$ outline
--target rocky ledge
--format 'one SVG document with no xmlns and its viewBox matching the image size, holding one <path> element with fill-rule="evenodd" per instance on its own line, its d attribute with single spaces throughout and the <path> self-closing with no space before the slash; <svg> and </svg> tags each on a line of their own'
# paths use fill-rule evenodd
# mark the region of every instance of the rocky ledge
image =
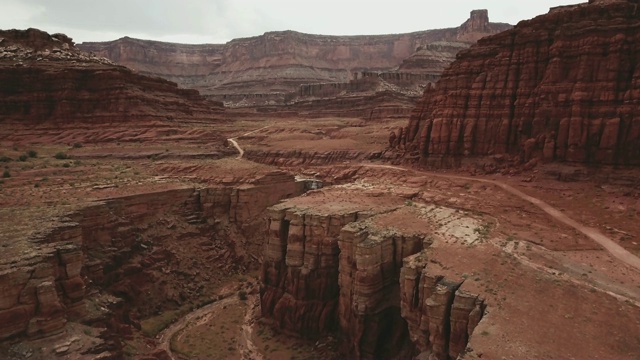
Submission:
<svg viewBox="0 0 640 360">
<path fill-rule="evenodd" d="M 442 207 L 416 207 L 406 199 L 415 195 L 415 190 L 399 189 L 389 192 L 363 187 L 345 196 L 343 192 L 352 185 L 313 192 L 304 197 L 290 200 L 269 209 L 269 229 L 262 271 L 261 303 L 263 315 L 282 329 L 311 339 L 335 331 L 340 333 L 345 354 L 354 358 L 402 358 L 423 352 L 430 353 L 437 359 L 456 358 L 466 347 L 468 339 L 484 313 L 484 304 L 480 296 L 462 291 L 460 279 L 447 279 L 434 268 L 426 266 L 427 250 L 434 241 L 455 241 L 470 244 L 477 240 L 477 234 L 457 231 L 451 224 L 473 228 L 477 221 L 467 215 Z M 402 218 L 412 218 L 415 222 L 403 224 L 396 222 Z"/>
<path fill-rule="evenodd" d="M 48 124 L 55 123 L 61 125 L 79 122 L 103 125 L 117 123 L 127 123 L 131 125 L 154 122 L 156 126 L 163 123 L 179 122 L 209 121 L 217 119 L 223 108 L 221 103 L 208 101 L 195 90 L 179 89 L 176 84 L 163 79 L 143 76 L 103 58 L 78 51 L 71 39 L 62 34 L 50 35 L 37 29 L 0 31 L 0 122 L 7 124 Z"/>
<path fill-rule="evenodd" d="M 213 44 L 194 45 L 174 44 L 128 38 L 124 38 L 109 42 L 84 43 L 79 45 L 80 49 L 106 57 L 117 63 L 137 70 L 142 74 L 157 76 L 176 82 L 183 87 L 197 89 L 203 94 L 230 104 L 282 104 L 286 96 L 298 94 L 301 85 L 325 83 L 346 83 L 355 78 L 353 74 L 363 71 L 384 72 L 393 71 L 419 48 L 423 49 L 433 42 L 462 43 L 466 48 L 482 37 L 508 29 L 512 25 L 489 22 L 488 12 L 484 9 L 471 12 L 470 19 L 460 26 L 447 29 L 429 30 L 405 34 L 370 36 L 329 36 L 305 34 L 293 31 L 271 32 L 255 37 L 235 39 L 223 45 Z M 415 63 L 426 63 L 437 76 L 450 62 L 459 48 L 455 46 L 442 46 L 428 50 L 413 58 L 407 68 L 416 68 Z"/>
<path fill-rule="evenodd" d="M 403 150 L 406 158 L 419 158 L 422 164 L 435 167 L 459 166 L 464 159 L 487 156 L 510 155 L 515 162 L 546 161 L 563 161 L 597 164 L 640 165 L 640 123 L 637 115 L 640 109 L 640 93 L 637 85 L 640 81 L 640 52 L 635 44 L 640 40 L 637 29 L 640 24 L 636 1 L 591 1 L 580 5 L 553 8 L 548 14 L 520 23 L 513 29 L 480 40 L 477 45 L 459 54 L 458 59 L 445 72 L 436 86 L 428 88 L 412 115 L 407 129 L 401 135 L 402 141 L 394 147 Z"/>
</svg>

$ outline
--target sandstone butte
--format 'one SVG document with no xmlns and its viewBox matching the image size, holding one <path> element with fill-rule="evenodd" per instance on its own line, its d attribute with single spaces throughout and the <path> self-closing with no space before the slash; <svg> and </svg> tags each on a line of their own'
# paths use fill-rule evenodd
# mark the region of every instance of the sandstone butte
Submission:
<svg viewBox="0 0 640 360">
<path fill-rule="evenodd" d="M 592 164 L 635 165 L 640 164 L 640 121 L 638 114 L 640 71 L 638 67 L 640 52 L 636 45 L 640 39 L 637 28 L 640 24 L 636 9 L 637 1 L 591 1 L 587 4 L 553 8 L 549 13 L 520 23 L 512 29 L 480 40 L 477 45 L 460 53 L 457 60 L 445 71 L 437 84 L 427 90 L 412 114 L 408 126 L 393 135 L 392 146 L 402 145 L 408 158 L 419 159 L 421 164 L 434 167 L 458 166 L 468 159 L 486 156 L 514 156 L 518 162 L 541 161 L 561 161 Z"/>
<path fill-rule="evenodd" d="M 342 38 L 284 32 L 208 46 L 153 43 L 126 38 L 109 44 L 89 44 L 99 56 L 80 51 L 69 37 L 33 29 L 0 31 L 0 155 L 7 173 L 0 186 L 0 357 L 10 359 L 85 359 L 274 358 L 435 359 L 636 358 L 640 351 L 640 275 L 581 234 L 602 231 L 627 253 L 640 254 L 637 172 L 591 172 L 587 180 L 569 185 L 544 178 L 545 162 L 589 164 L 637 165 L 637 57 L 638 1 L 617 0 L 557 8 L 464 50 L 416 106 L 408 124 L 391 109 L 380 109 L 379 122 L 357 110 L 347 119 L 314 119 L 306 123 L 283 107 L 264 108 L 256 113 L 229 110 L 189 87 L 234 71 L 241 76 L 224 83 L 220 94 L 273 89 L 271 82 L 293 64 L 289 51 L 302 43 L 327 58 L 306 55 L 304 65 L 275 91 L 296 90 L 324 99 L 319 104 L 330 104 L 335 93 L 353 85 L 302 84 L 311 81 L 343 80 L 354 69 L 392 78 L 395 66 L 400 74 L 440 73 L 452 52 L 503 25 L 489 24 L 486 12 L 476 10 L 462 28 L 396 36 Z M 363 162 L 363 148 L 375 150 L 366 157 L 441 167 L 457 166 L 479 159 L 540 166 L 523 177 L 471 178 Z M 559 208 L 551 212 L 579 220 L 562 222 L 500 185 L 502 180 Z M 358 65 L 355 51 L 368 41 L 380 62 Z M 271 59 L 279 59 L 278 67 L 264 80 L 254 76 Z M 117 64 L 113 53 L 137 61 L 138 72 Z M 417 36 L 439 36 L 441 42 L 418 46 Z M 399 95 L 391 90 L 369 98 L 379 102 Z M 186 67 L 177 66 L 176 53 L 188 53 Z M 315 114 L 318 104 L 303 102 L 299 108 Z M 38 156 L 16 160 L 29 149 L 38 149 Z M 376 51 L 398 43 L 402 53 Z M 320 78 L 308 74 L 314 68 L 325 70 Z M 182 87 L 147 73 L 180 81 Z M 64 150 L 71 159 L 57 159 L 58 150 Z M 274 52 L 257 54 L 257 44 Z M 345 108 L 368 99 L 340 103 Z M 391 129 L 390 151 L 383 151 Z M 241 60 L 254 55 L 257 62 Z"/>
<path fill-rule="evenodd" d="M 322 89 L 341 87 L 340 91 L 359 86 L 367 88 L 366 84 L 349 85 L 349 81 L 389 72 L 388 78 L 404 77 L 406 81 L 423 83 L 437 75 L 452 61 L 459 50 L 469 46 L 481 37 L 508 29 L 512 25 L 497 23 L 490 23 L 487 10 L 472 11 L 470 18 L 461 26 L 454 28 L 424 31 L 406 34 L 373 36 L 329 36 L 305 34 L 293 31 L 269 32 L 260 36 L 233 40 L 225 44 L 193 45 L 166 43 L 136 39 L 127 37 L 110 42 L 84 43 L 78 45 L 79 49 L 104 57 L 146 75 L 157 76 L 173 81 L 183 87 L 197 89 L 204 95 L 233 104 L 248 100 L 248 104 L 290 101 L 293 97 L 315 95 L 324 96 Z"/>
</svg>

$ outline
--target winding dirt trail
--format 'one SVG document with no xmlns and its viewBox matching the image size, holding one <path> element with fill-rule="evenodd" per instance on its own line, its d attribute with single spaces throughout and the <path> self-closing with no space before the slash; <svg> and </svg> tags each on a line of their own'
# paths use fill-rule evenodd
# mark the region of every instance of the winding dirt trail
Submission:
<svg viewBox="0 0 640 360">
<path fill-rule="evenodd" d="M 244 155 L 244 150 L 242 149 L 234 138 L 229 138 L 228 141 L 238 150 L 239 154 L 236 158 L 237 159 L 242 159 L 242 158 Z"/>
<path fill-rule="evenodd" d="M 236 158 L 237 159 L 242 159 L 244 155 L 244 151 L 239 145 L 237 141 L 237 139 L 241 138 L 241 137 L 250 135 L 258 132 L 264 129 L 271 127 L 271 125 L 269 125 L 243 134 L 234 138 L 228 138 L 227 141 L 228 141 L 238 150 L 239 154 Z"/>
<path fill-rule="evenodd" d="M 600 245 L 613 256 L 624 263 L 640 271 L 640 258 L 628 251 L 595 228 L 585 226 L 572 219 L 560 211 L 543 201 L 528 195 L 517 189 L 500 181 L 453 175 L 440 174 L 429 172 L 412 170 L 400 167 L 386 165 L 360 164 L 365 167 L 384 168 L 418 173 L 441 178 L 480 182 L 494 185 L 500 187 L 505 191 L 522 199 L 529 202 L 538 207 L 553 218 L 577 230 Z"/>
<path fill-rule="evenodd" d="M 157 335 L 156 337 L 159 343 L 158 349 L 165 350 L 171 359 L 178 360 L 179 358 L 174 355 L 171 349 L 171 340 L 182 330 L 191 326 L 195 326 L 206 323 L 212 320 L 214 312 L 221 309 L 226 306 L 231 305 L 240 301 L 238 297 L 231 296 L 227 298 L 208 305 L 198 309 L 184 316 Z M 256 313 L 256 309 L 257 298 L 252 298 L 242 326 L 242 338 L 238 339 L 239 349 L 243 359 L 253 359 L 260 360 L 264 358 L 252 341 L 252 330 L 251 323 Z"/>
<path fill-rule="evenodd" d="M 235 300 L 233 297 L 229 297 L 198 309 L 184 316 L 164 330 L 160 334 L 156 336 L 160 344 L 158 348 L 166 351 L 173 360 L 177 360 L 177 359 L 172 352 L 171 347 L 171 339 L 181 330 L 193 322 L 198 320 L 203 317 L 224 306 L 230 304 Z"/>
</svg>

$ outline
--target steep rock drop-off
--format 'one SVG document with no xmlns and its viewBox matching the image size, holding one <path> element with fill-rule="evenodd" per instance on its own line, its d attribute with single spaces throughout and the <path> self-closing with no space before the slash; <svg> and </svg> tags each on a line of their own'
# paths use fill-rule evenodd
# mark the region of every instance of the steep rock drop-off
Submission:
<svg viewBox="0 0 640 360">
<path fill-rule="evenodd" d="M 367 36 L 329 36 L 305 34 L 293 31 L 269 32 L 259 36 L 233 40 L 223 45 L 206 44 L 200 45 L 184 45 L 134 39 L 127 37 L 109 42 L 80 44 L 79 49 L 99 55 L 148 75 L 159 76 L 176 82 L 183 87 L 197 89 L 203 94 L 221 101 L 257 103 L 273 102 L 282 103 L 287 93 L 298 93 L 300 85 L 320 83 L 346 83 L 353 78 L 353 73 L 361 71 L 392 71 L 420 48 L 435 42 L 462 43 L 468 46 L 484 36 L 508 29 L 512 25 L 497 23 L 490 23 L 486 9 L 471 12 L 471 18 L 459 27 L 424 31 L 406 34 Z M 419 61 L 429 62 L 429 69 L 437 75 L 453 58 L 458 49 L 454 46 L 443 46 L 422 54 Z M 412 71 L 417 68 L 408 66 L 406 71 Z"/>
<path fill-rule="evenodd" d="M 213 296 L 217 288 L 235 274 L 244 274 L 260 253 L 262 238 L 255 235 L 255 227 L 262 227 L 264 209 L 283 199 L 301 195 L 305 190 L 305 182 L 281 172 L 272 172 L 247 183 L 198 189 L 184 186 L 173 189 L 132 195 L 79 205 L 78 209 L 53 218 L 33 231 L 22 223 L 39 221 L 25 210 L 15 210 L 21 220 L 12 226 L 5 226 L 0 234 L 3 239 L 3 257 L 0 263 L 0 340 L 51 338 L 57 335 L 72 336 L 74 332 L 69 327 L 81 326 L 85 335 L 73 341 L 94 344 L 83 350 L 84 355 L 98 355 L 104 358 L 122 358 L 123 342 L 130 340 L 136 329 L 146 331 L 145 321 Z M 41 356 L 48 357 L 46 348 Z M 98 330 L 99 336 L 90 335 Z"/>
<path fill-rule="evenodd" d="M 441 207 L 419 208 L 408 206 L 405 199 L 415 193 L 386 193 L 372 189 L 343 193 L 348 186 L 330 188 L 276 205 L 269 210 L 269 234 L 267 238 L 261 278 L 263 284 L 261 295 L 262 314 L 281 329 L 311 339 L 338 331 L 344 355 L 353 358 L 364 359 L 387 358 L 408 358 L 419 353 L 431 354 L 437 359 L 455 359 L 465 348 L 470 335 L 484 313 L 483 301 L 476 295 L 464 293 L 460 290 L 462 280 L 448 281 L 435 269 L 427 269 L 428 249 L 434 238 L 473 243 L 477 235 L 452 230 L 448 224 L 455 223 L 468 227 L 476 225 L 476 220 Z M 414 220 L 406 224 L 396 223 L 401 218 Z"/>
<path fill-rule="evenodd" d="M 535 158 L 549 161 L 553 160 L 597 164 L 636 165 L 640 163 L 640 121 L 637 115 L 639 107 L 640 53 L 635 45 L 639 41 L 637 29 L 640 24 L 636 1 L 593 1 L 586 4 L 554 8 L 547 14 L 520 23 L 513 29 L 480 40 L 477 45 L 459 54 L 458 59 L 444 73 L 437 85 L 427 90 L 412 115 L 407 131 L 402 134 L 412 158 L 419 157 L 422 164 L 436 167 L 457 166 L 466 158 L 505 154 L 516 156 L 520 162 L 527 162 Z"/>
<path fill-rule="evenodd" d="M 139 75 L 124 67 L 116 65 L 106 59 L 85 54 L 76 49 L 71 39 L 61 34 L 51 35 L 36 29 L 0 31 L 0 109 L 0 119 L 6 126 L 21 125 L 47 125 L 56 124 L 63 127 L 71 125 L 92 124 L 99 126 L 110 124 L 126 123 L 135 126 L 143 124 L 152 127 L 161 127 L 175 121 L 186 122 L 199 122 L 219 119 L 223 104 L 204 99 L 196 90 L 180 89 L 176 84 L 163 79 Z"/>
</svg>

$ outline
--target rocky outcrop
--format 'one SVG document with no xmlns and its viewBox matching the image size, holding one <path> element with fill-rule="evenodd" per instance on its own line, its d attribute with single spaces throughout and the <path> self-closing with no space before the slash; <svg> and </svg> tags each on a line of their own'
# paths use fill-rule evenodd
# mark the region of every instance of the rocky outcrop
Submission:
<svg viewBox="0 0 640 360">
<path fill-rule="evenodd" d="M 50 335 L 59 331 L 63 328 L 68 318 L 76 318 L 84 313 L 84 306 L 85 284 L 80 275 L 80 270 L 84 261 L 82 253 L 74 244 L 66 243 L 57 247 L 48 247 L 37 255 L 23 261 L 16 266 L 7 267 L 4 263 L 0 276 L 0 286 L 3 290 L 0 307 L 0 339 L 4 339 L 21 334 L 32 336 Z M 75 230 L 76 236 L 80 233 Z"/>
<path fill-rule="evenodd" d="M 448 281 L 438 273 L 443 269 L 427 267 L 428 249 L 435 239 L 473 242 L 473 237 L 457 227 L 470 228 L 475 223 L 451 208 L 403 206 L 403 199 L 376 191 L 362 191 L 356 200 L 334 188 L 309 193 L 305 202 L 295 198 L 269 209 L 269 227 L 261 278 L 262 282 L 261 295 L 262 314 L 279 328 L 302 337 L 313 338 L 335 331 L 339 332 L 344 356 L 357 359 L 392 358 L 409 358 L 422 352 L 432 354 L 438 359 L 454 359 L 464 351 L 470 336 L 484 313 L 484 301 L 462 288 L 462 280 Z M 396 224 L 396 220 L 412 216 L 416 224 Z"/>
<path fill-rule="evenodd" d="M 196 90 L 179 89 L 177 85 L 166 80 L 139 75 L 124 67 L 116 65 L 105 59 L 83 53 L 76 49 L 70 39 L 61 34 L 51 35 L 34 29 L 24 31 L 14 30 L 0 32 L 0 90 L 0 121 L 4 124 L 68 124 L 77 122 L 97 124 L 124 123 L 130 124 L 155 122 L 156 127 L 163 123 L 205 121 L 217 118 L 222 109 L 222 104 L 205 100 Z"/>
<path fill-rule="evenodd" d="M 245 157 L 252 161 L 264 164 L 285 167 L 292 167 L 305 165 L 308 166 L 318 166 L 355 161 L 371 160 L 379 157 L 381 152 L 366 152 L 342 150 L 322 152 L 318 151 L 287 150 L 273 151 L 266 151 L 250 150 L 245 153 Z"/>
<path fill-rule="evenodd" d="M 410 337 L 420 352 L 430 352 L 434 359 L 456 359 L 465 350 L 468 340 L 484 314 L 485 306 L 484 301 L 476 295 L 467 292 L 460 288 L 463 284 L 462 280 L 449 280 L 428 267 L 428 254 L 421 253 L 410 257 L 405 258 L 400 277 L 402 317 L 407 320 Z"/>
<path fill-rule="evenodd" d="M 213 187 L 199 190 L 187 187 L 127 196 L 89 204 L 49 222 L 47 226 L 28 233 L 14 232 L 14 237 L 6 240 L 0 266 L 0 340 L 20 336 L 39 337 L 52 335 L 62 331 L 67 321 L 80 321 L 91 324 L 98 323 L 117 332 L 128 326 L 138 326 L 135 318 L 152 316 L 158 311 L 177 306 L 189 299 L 196 299 L 203 294 L 205 277 L 223 271 L 229 273 L 245 267 L 244 263 L 260 254 L 253 242 L 263 243 L 255 234 L 254 223 L 262 223 L 262 215 L 265 209 L 283 199 L 301 195 L 305 190 L 305 184 L 282 172 L 272 172 L 241 185 Z M 95 314 L 95 297 L 107 293 L 122 299 L 109 304 L 117 304 L 121 324 L 114 324 Z M 222 236 L 230 231 L 247 232 L 251 239 L 246 242 Z M 198 253 L 184 253 L 183 247 L 197 247 Z M 197 271 L 192 271 L 198 260 L 202 262 Z M 212 240 L 202 239 L 203 232 Z M 94 304 L 89 311 L 87 302 Z"/>
<path fill-rule="evenodd" d="M 260 114 L 277 113 L 279 117 L 327 118 L 332 117 L 355 118 L 374 121 L 395 118 L 407 118 L 411 113 L 419 97 L 393 89 L 374 92 L 368 92 L 338 95 L 334 97 L 322 98 L 299 99 L 293 103 L 286 105 L 258 106 L 254 109 Z"/>
<path fill-rule="evenodd" d="M 346 82 L 352 79 L 352 73 L 363 70 L 376 71 L 386 71 L 394 69 L 415 52 L 416 48 L 438 41 L 474 43 L 480 37 L 507 29 L 510 25 L 490 23 L 485 12 L 473 12 L 471 19 L 459 28 L 431 30 L 407 34 L 372 36 L 333 36 L 311 35 L 290 31 L 265 33 L 261 36 L 233 40 L 223 45 L 187 45 L 163 43 L 127 38 L 101 43 L 86 43 L 78 45 L 82 50 L 94 53 L 136 70 L 143 74 L 158 76 L 174 81 L 187 88 L 193 88 L 218 100 L 238 101 L 234 96 L 245 95 L 247 103 L 257 103 L 262 98 L 277 101 L 279 96 L 292 92 L 297 93 L 299 86 L 304 84 Z M 261 98 L 251 97 L 251 94 L 261 94 Z M 267 93 L 275 96 L 266 97 Z"/>
<path fill-rule="evenodd" d="M 339 294 L 338 279 L 338 246 L 336 239 L 343 226 L 357 219 L 357 212 L 322 216 L 298 212 L 295 208 L 288 208 L 284 206 L 276 206 L 269 211 L 269 233 L 265 247 L 265 257 L 262 267 L 261 309 L 263 315 L 273 319 L 281 329 L 293 332 L 304 337 L 316 337 L 336 329 L 336 314 Z"/>
<path fill-rule="evenodd" d="M 365 220 L 347 225 L 342 229 L 338 243 L 340 248 L 339 284 L 340 288 L 339 316 L 341 329 L 345 332 L 345 343 L 347 353 L 352 354 L 357 358 L 373 359 L 378 358 L 395 358 L 401 354 L 410 355 L 413 348 L 407 334 L 407 323 L 400 314 L 399 279 L 403 259 L 421 251 L 426 239 L 426 235 L 404 236 L 391 230 L 378 230 Z"/>
<path fill-rule="evenodd" d="M 436 42 L 417 48 L 415 53 L 403 60 L 399 67 L 399 71 L 414 74 L 424 74 L 431 75 L 430 82 L 436 82 L 439 78 L 443 71 L 456 59 L 456 55 L 461 51 L 469 48 L 469 43 L 453 42 Z"/>
<path fill-rule="evenodd" d="M 460 53 L 457 60 L 445 72 L 435 87 L 427 89 L 422 100 L 414 110 L 405 137 L 410 155 L 419 156 L 422 163 L 431 166 L 457 166 L 466 157 L 509 154 L 521 163 L 536 159 L 599 164 L 636 165 L 640 163 L 640 127 L 637 115 L 640 100 L 637 89 L 640 53 L 634 45 L 638 40 L 637 28 L 640 24 L 635 1 L 596 1 L 590 3 L 552 9 L 548 14 L 518 24 L 514 29 L 480 40 L 478 45 Z"/>
</svg>

